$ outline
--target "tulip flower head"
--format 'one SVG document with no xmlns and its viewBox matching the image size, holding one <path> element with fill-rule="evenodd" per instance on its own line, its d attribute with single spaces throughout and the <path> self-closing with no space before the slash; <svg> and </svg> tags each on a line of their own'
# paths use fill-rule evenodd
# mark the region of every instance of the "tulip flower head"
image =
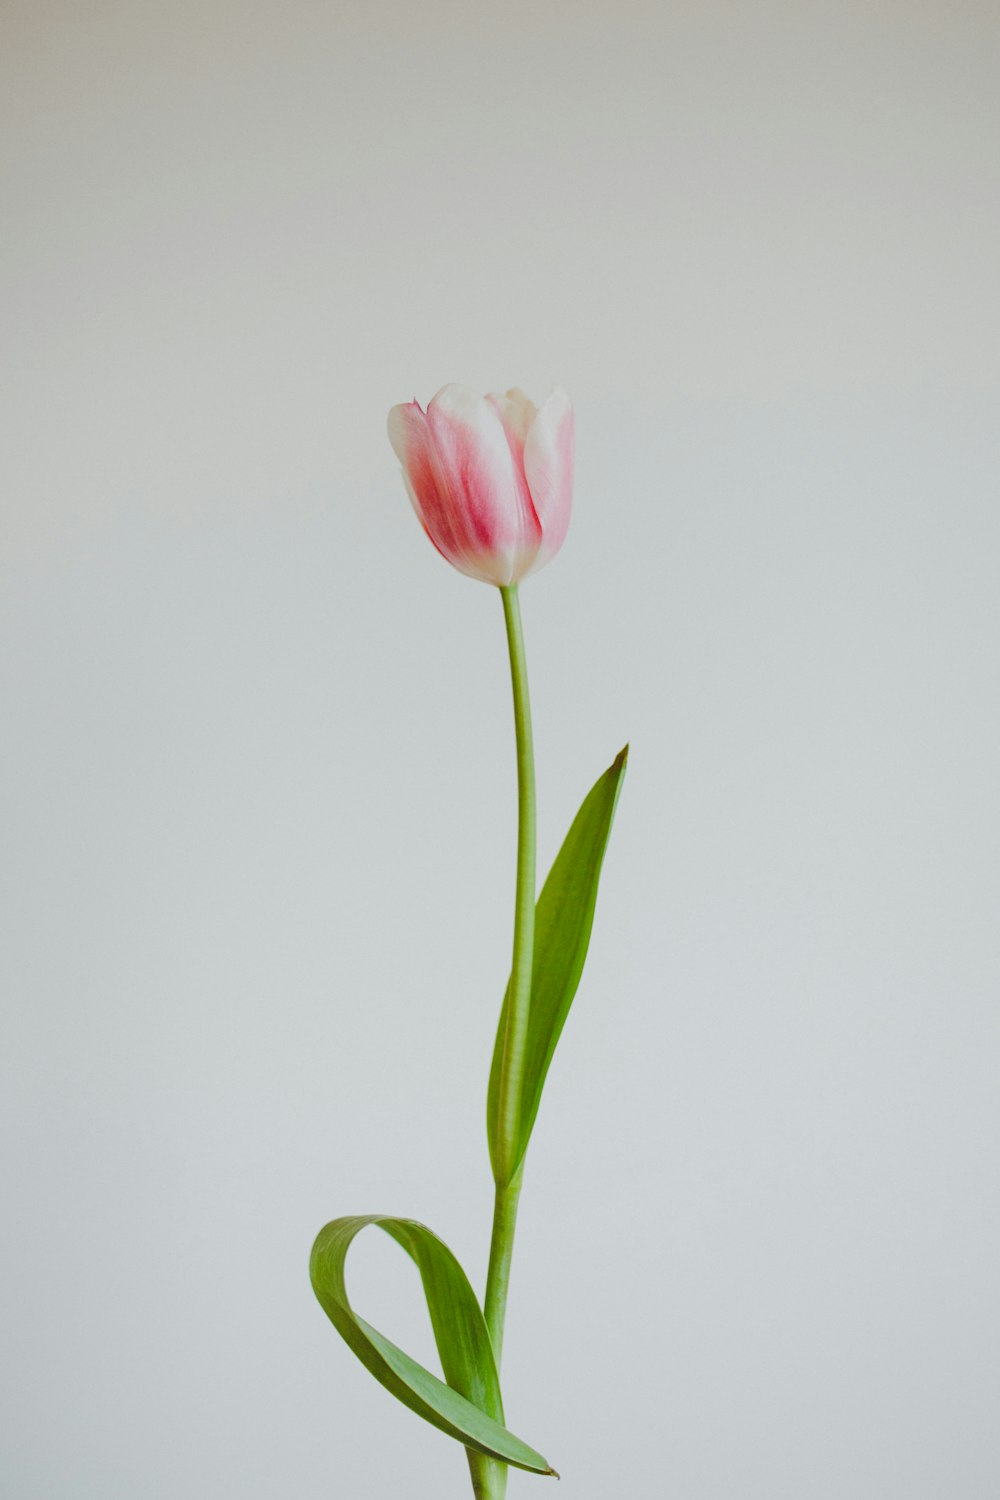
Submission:
<svg viewBox="0 0 1000 1500">
<path fill-rule="evenodd" d="M 483 397 L 453 383 L 440 389 L 424 411 L 416 401 L 391 408 L 387 433 L 402 466 L 404 480 L 418 518 L 435 547 L 459 572 L 488 583 L 506 588 L 545 565 L 561 547 L 568 528 L 572 501 L 573 465 L 573 413 L 567 394 L 558 386 L 539 409 L 519 389 Z"/>
</svg>

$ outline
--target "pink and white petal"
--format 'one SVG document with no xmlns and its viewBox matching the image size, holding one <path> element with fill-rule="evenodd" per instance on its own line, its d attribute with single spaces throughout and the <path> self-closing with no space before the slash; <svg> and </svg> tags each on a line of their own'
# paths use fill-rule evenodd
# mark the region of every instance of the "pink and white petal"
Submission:
<svg viewBox="0 0 1000 1500">
<path fill-rule="evenodd" d="M 511 388 L 505 394 L 491 393 L 486 398 L 494 407 L 500 416 L 511 447 L 522 453 L 527 433 L 537 414 L 537 409 L 532 401 L 519 388 Z"/>
<path fill-rule="evenodd" d="M 404 484 L 416 515 L 426 536 L 441 556 L 458 571 L 477 580 L 492 583 L 496 581 L 488 570 L 484 572 L 473 560 L 468 559 L 462 551 L 435 534 L 427 525 L 424 514 L 405 469 L 402 472 Z"/>
<path fill-rule="evenodd" d="M 531 566 L 541 539 L 541 530 L 498 412 L 487 400 L 460 386 L 450 384 L 437 393 L 428 406 L 427 419 L 431 440 L 431 458 L 442 504 L 464 558 L 463 570 L 501 585 L 515 581 Z"/>
<path fill-rule="evenodd" d="M 511 452 L 521 505 L 526 512 L 534 510 L 524 470 L 524 446 L 526 435 L 537 414 L 537 408 L 523 392 L 515 388 L 507 391 L 504 395 L 490 394 L 486 398 L 494 407 L 501 419 Z"/>
<path fill-rule="evenodd" d="M 526 514 L 535 514 L 524 471 L 523 453 L 526 434 L 537 413 L 535 406 L 521 391 L 514 389 L 503 395 L 489 394 L 486 399 L 498 414 L 504 430 L 510 450 L 520 506 Z"/>
<path fill-rule="evenodd" d="M 534 508 L 542 529 L 542 541 L 532 569 L 536 571 L 552 558 L 562 545 L 568 529 L 572 506 L 574 459 L 574 420 L 572 406 L 565 391 L 558 386 L 544 403 L 526 435 L 524 451 L 524 469 Z"/>
<path fill-rule="evenodd" d="M 387 425 L 390 441 L 401 463 L 405 485 L 417 516 L 431 541 L 447 560 L 458 566 L 458 560 L 463 554 L 463 536 L 456 533 L 449 506 L 445 503 L 437 481 L 430 432 L 425 415 L 418 402 L 394 406 L 389 413 Z"/>
<path fill-rule="evenodd" d="M 438 502 L 437 485 L 433 467 L 429 431 L 425 414 L 417 402 L 395 405 L 388 414 L 387 425 L 388 436 L 415 496 L 415 503 L 420 507 L 427 503 L 432 509 Z"/>
</svg>

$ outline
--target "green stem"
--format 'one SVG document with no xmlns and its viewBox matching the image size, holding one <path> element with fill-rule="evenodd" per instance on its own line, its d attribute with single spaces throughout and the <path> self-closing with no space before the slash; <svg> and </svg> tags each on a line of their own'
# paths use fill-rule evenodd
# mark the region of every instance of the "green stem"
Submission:
<svg viewBox="0 0 1000 1500">
<path fill-rule="evenodd" d="M 499 1081 L 497 1147 L 495 1164 L 496 1194 L 484 1312 L 498 1371 L 501 1363 L 510 1270 L 523 1165 L 518 1162 L 519 1119 L 531 989 L 534 935 L 536 864 L 536 804 L 534 763 L 528 682 L 517 586 L 501 587 L 512 680 L 518 779 L 518 829 L 516 889 L 512 970 Z M 473 1484 L 482 1500 L 504 1500 L 507 1465 L 486 1460 L 478 1474 L 473 1464 Z"/>
<path fill-rule="evenodd" d="M 515 916 L 511 981 L 499 1082 L 495 1209 L 484 1311 L 498 1367 L 501 1361 L 507 1294 L 521 1176 L 517 1158 L 520 1108 L 531 989 L 534 931 L 536 860 L 536 796 L 529 692 L 517 585 L 501 588 L 511 669 L 518 772 L 518 835 Z"/>
<path fill-rule="evenodd" d="M 521 1186 L 521 1174 L 520 1169 L 507 1187 L 497 1183 L 485 1309 L 485 1316 L 498 1370 L 501 1363 L 508 1288 L 519 1197 Z"/>
</svg>

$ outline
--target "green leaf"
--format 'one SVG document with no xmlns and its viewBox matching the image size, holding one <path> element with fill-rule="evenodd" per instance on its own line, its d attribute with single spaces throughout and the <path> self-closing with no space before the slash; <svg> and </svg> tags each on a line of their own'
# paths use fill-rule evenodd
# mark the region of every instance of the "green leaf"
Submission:
<svg viewBox="0 0 1000 1500">
<path fill-rule="evenodd" d="M 423 1225 L 412 1220 L 379 1215 L 339 1218 L 326 1225 L 314 1242 L 309 1272 L 316 1296 L 340 1334 L 373 1376 L 408 1408 L 467 1447 L 475 1481 L 483 1462 L 477 1454 L 541 1474 L 555 1473 L 543 1457 L 505 1428 L 498 1375 L 487 1328 L 478 1301 L 460 1264 L 445 1244 Z M 347 1251 L 358 1232 L 375 1224 L 396 1240 L 415 1262 L 419 1270 L 446 1383 L 411 1358 L 355 1312 L 347 1296 L 344 1270 Z"/>
<path fill-rule="evenodd" d="M 531 997 L 521 1096 L 518 1147 L 509 1173 L 512 1178 L 522 1161 L 536 1117 L 547 1072 L 580 980 L 591 935 L 601 867 L 628 758 L 627 745 L 586 796 L 554 863 L 536 905 Z M 499 1083 L 509 995 L 509 983 L 500 1017 L 489 1084 L 487 1113 L 490 1156 L 498 1176 Z"/>
</svg>

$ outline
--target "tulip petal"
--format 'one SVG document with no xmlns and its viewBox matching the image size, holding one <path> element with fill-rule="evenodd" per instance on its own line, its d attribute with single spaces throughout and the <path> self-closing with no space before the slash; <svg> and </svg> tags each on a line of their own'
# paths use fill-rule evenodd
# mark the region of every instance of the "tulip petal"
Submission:
<svg viewBox="0 0 1000 1500">
<path fill-rule="evenodd" d="M 523 392 L 515 388 L 502 395 L 491 393 L 485 398 L 500 418 L 511 454 L 511 460 L 521 508 L 525 514 L 535 515 L 524 469 L 524 444 L 527 433 L 537 413 L 535 406 Z"/>
<path fill-rule="evenodd" d="M 415 511 L 424 529 L 438 550 L 451 562 L 453 553 L 460 544 L 451 526 L 448 509 L 442 503 L 434 470 L 430 434 L 425 414 L 417 402 L 394 406 L 388 414 L 387 428 L 390 441 L 402 466 L 405 485 Z"/>
<path fill-rule="evenodd" d="M 572 503 L 574 456 L 574 423 L 572 407 L 565 391 L 558 386 L 542 406 L 527 433 L 524 446 L 524 469 L 534 508 L 542 528 L 542 541 L 531 570 L 539 569 L 552 558 L 562 545 L 569 525 Z"/>
<path fill-rule="evenodd" d="M 503 394 L 491 393 L 486 398 L 494 407 L 499 414 L 512 451 L 522 455 L 527 432 L 538 413 L 534 403 L 519 388 L 512 388 Z"/>
<path fill-rule="evenodd" d="M 415 512 L 426 534 L 443 557 L 456 568 L 466 571 L 466 531 L 454 506 L 447 503 L 448 490 L 439 484 L 436 472 L 434 450 L 427 418 L 419 404 L 415 401 L 391 408 L 387 425 L 390 441 L 401 463 L 404 483 Z M 473 577 L 483 577 L 478 571 L 473 571 Z"/>
<path fill-rule="evenodd" d="M 440 504 L 451 533 L 461 545 L 454 555 L 442 545 L 436 526 L 425 514 L 429 533 L 457 568 L 473 576 L 502 586 L 515 582 L 531 568 L 541 541 L 541 529 L 516 457 L 512 451 L 499 413 L 489 401 L 458 385 L 448 385 L 438 392 L 428 406 L 427 420 L 431 441 L 431 456 Z"/>
</svg>

